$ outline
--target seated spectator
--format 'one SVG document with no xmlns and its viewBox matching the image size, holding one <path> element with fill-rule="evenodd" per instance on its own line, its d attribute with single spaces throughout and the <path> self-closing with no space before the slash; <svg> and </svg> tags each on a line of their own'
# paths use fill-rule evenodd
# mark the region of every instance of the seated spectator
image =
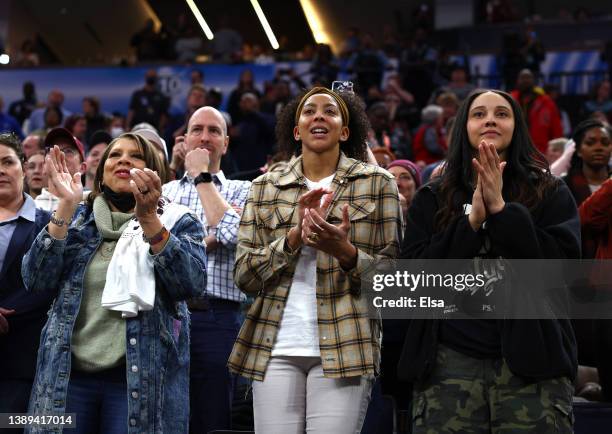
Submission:
<svg viewBox="0 0 612 434">
<path fill-rule="evenodd" d="M 422 111 L 422 123 L 415 134 L 413 142 L 413 146 L 414 160 L 419 167 L 423 167 L 427 165 L 443 159 L 447 150 L 447 143 L 444 129 L 443 118 L 443 110 L 440 106 L 434 105 L 428 105 Z"/>
<path fill-rule="evenodd" d="M 64 122 L 64 126 L 69 132 L 83 143 L 86 149 L 88 145 L 85 140 L 87 129 L 87 124 L 86 120 L 84 116 L 80 114 L 73 114 L 67 118 Z"/>
<path fill-rule="evenodd" d="M 254 82 L 254 76 L 252 70 L 248 69 L 244 69 L 240 74 L 237 87 L 233 89 L 229 96 L 227 104 L 227 111 L 229 114 L 234 125 L 240 123 L 242 116 L 240 105 L 241 98 L 243 94 L 248 92 L 253 94 L 257 97 L 258 101 L 262 96 L 260 91 L 256 89 Z"/>
<path fill-rule="evenodd" d="M 85 96 L 82 101 L 82 108 L 86 123 L 86 133 L 83 141 L 89 146 L 91 137 L 94 132 L 101 130 L 107 130 L 110 120 L 101 110 L 100 99 L 94 96 Z"/>
<path fill-rule="evenodd" d="M 84 151 L 84 147 L 82 143 L 67 130 L 61 126 L 50 130 L 45 139 L 45 145 L 46 153 L 55 146 L 58 146 L 65 157 L 65 164 L 67 169 L 72 177 L 77 173 L 84 174 L 86 169 Z M 49 212 L 55 211 L 59 203 L 59 199 L 52 194 L 45 188 L 43 188 L 40 195 L 35 199 L 36 207 Z"/>
<path fill-rule="evenodd" d="M 62 112 L 59 108 L 55 107 L 49 107 L 45 110 L 44 117 L 44 124 L 42 130 L 36 130 L 32 133 L 47 133 L 54 128 L 62 126 L 64 120 Z"/>
<path fill-rule="evenodd" d="M 18 138 L 12 134 L 0 134 L 0 159 L 2 163 L 2 177 L 3 181 L 0 185 L 0 261 L 0 355 L 0 413 L 7 414 L 26 413 L 35 373 L 37 356 L 41 331 L 47 319 L 47 312 L 56 292 L 50 291 L 33 294 L 26 291 L 22 278 L 21 269 L 22 259 L 37 235 L 49 221 L 49 213 L 36 209 L 33 199 L 24 192 L 22 163 L 24 158 Z"/>
<path fill-rule="evenodd" d="M 151 124 L 155 128 L 162 131 L 165 127 L 167 120 L 169 104 L 169 100 L 158 88 L 158 77 L 156 69 L 149 69 L 145 74 L 145 84 L 142 88 L 135 91 L 131 97 L 126 123 L 128 128 L 133 128 L 134 125 L 144 122 Z"/>
<path fill-rule="evenodd" d="M 443 172 L 445 165 L 445 160 L 439 160 L 424 167 L 421 171 L 421 182 L 423 185 L 428 183 L 431 180 L 441 175 Z M 448 148 L 446 153 L 450 152 L 451 146 L 452 131 L 454 126 L 456 117 L 452 117 L 445 123 L 446 140 Z"/>
<path fill-rule="evenodd" d="M 167 126 L 165 137 L 169 140 L 184 135 L 186 132 L 188 121 L 193 113 L 199 108 L 206 105 L 206 89 L 200 84 L 193 84 L 189 90 L 186 103 L 187 108 L 185 112 L 179 115 L 174 116 L 170 119 L 168 127 Z"/>
<path fill-rule="evenodd" d="M 559 105 L 560 89 L 558 85 L 554 84 L 546 84 L 543 88 L 545 93 L 554 101 L 558 108 L 561 119 L 562 131 L 564 136 L 570 136 L 572 131 L 572 127 L 570 118 L 568 112 L 564 108 Z"/>
<path fill-rule="evenodd" d="M 140 62 L 155 60 L 160 59 L 160 54 L 158 51 L 158 35 L 155 29 L 155 25 L 153 19 L 147 19 L 144 27 L 132 36 L 130 44 L 136 51 L 137 60 Z"/>
<path fill-rule="evenodd" d="M 20 138 L 18 139 L 23 139 L 24 137 L 21 127 L 15 118 L 8 114 L 4 113 L 3 109 L 4 107 L 4 102 L 2 97 L 0 97 L 0 133 L 10 132 L 15 134 Z"/>
<path fill-rule="evenodd" d="M 413 95 L 418 106 L 422 106 L 426 105 L 432 93 L 434 87 L 433 82 L 433 76 L 437 62 L 438 54 L 437 50 L 429 43 L 426 29 L 421 28 L 417 28 L 412 38 L 408 42 L 400 57 L 400 69 L 403 79 L 403 87 Z"/>
<path fill-rule="evenodd" d="M 253 45 L 253 63 L 259 65 L 267 65 L 274 64 L 275 60 L 273 53 L 271 48 L 264 48 L 258 44 Z"/>
<path fill-rule="evenodd" d="M 21 127 L 25 120 L 29 118 L 31 114 L 37 107 L 37 100 L 34 82 L 28 81 L 23 84 L 23 98 L 14 102 L 9 105 L 8 113 L 16 119 Z"/>
<path fill-rule="evenodd" d="M 177 39 L 174 48 L 177 55 L 177 62 L 193 62 L 202 49 L 203 45 L 203 41 L 201 37 L 191 25 L 187 25 L 184 30 L 184 31 Z"/>
<path fill-rule="evenodd" d="M 106 148 L 112 140 L 112 136 L 105 130 L 98 130 L 92 134 L 89 148 L 85 160 L 86 166 L 84 190 L 86 192 L 93 190 L 93 183 L 100 160 Z"/>
<path fill-rule="evenodd" d="M 451 70 L 451 79 L 447 84 L 438 88 L 432 95 L 431 102 L 434 102 L 440 94 L 448 92 L 453 93 L 458 98 L 459 102 L 463 101 L 476 87 L 469 82 L 468 70 L 465 66 L 457 65 Z"/>
<path fill-rule="evenodd" d="M 113 112 L 112 117 L 110 121 L 110 125 L 109 125 L 111 137 L 115 138 L 122 134 L 126 131 L 126 120 L 125 116 L 121 113 L 117 112 Z"/>
<path fill-rule="evenodd" d="M 327 44 L 318 44 L 315 54 L 311 64 L 310 71 L 312 75 L 312 82 L 318 83 L 322 86 L 329 88 L 331 88 L 332 82 L 335 81 L 339 71 L 339 67 L 334 57 L 331 47 Z"/>
<path fill-rule="evenodd" d="M 22 44 L 20 49 L 16 56 L 15 61 L 15 66 L 20 67 L 35 67 L 40 65 L 40 61 L 34 42 L 30 39 L 26 39 Z"/>
<path fill-rule="evenodd" d="M 22 145 L 23 150 L 26 159 L 33 155 L 35 153 L 39 151 L 44 151 L 44 136 L 36 134 L 30 134 L 23 140 Z"/>
<path fill-rule="evenodd" d="M 420 169 L 416 164 L 409 160 L 394 160 L 386 168 L 395 178 L 400 196 L 400 203 L 402 208 L 403 222 L 402 229 L 405 230 L 405 226 L 408 216 L 408 209 L 409 209 L 415 194 L 421 185 L 421 180 Z"/>
<path fill-rule="evenodd" d="M 455 117 L 460 104 L 460 100 L 454 93 L 450 92 L 444 92 L 439 95 L 436 99 L 435 104 L 443 108 L 443 119 L 444 125 L 450 119 Z"/>
<path fill-rule="evenodd" d="M 584 113 L 586 117 L 596 112 L 604 113 L 609 123 L 612 122 L 612 107 L 611 88 L 609 80 L 603 80 L 595 85 L 591 93 L 591 97 L 584 105 Z"/>
<path fill-rule="evenodd" d="M 523 58 L 523 67 L 528 69 L 538 76 L 540 72 L 540 64 L 545 58 L 545 50 L 540 40 L 538 39 L 536 31 L 532 25 L 528 25 L 525 30 L 520 49 L 520 52 Z"/>
<path fill-rule="evenodd" d="M 60 120 L 70 116 L 71 112 L 62 107 L 64 100 L 64 95 L 59 89 L 54 89 L 49 92 L 46 105 L 45 106 L 34 110 L 24 125 L 24 129 L 27 134 L 33 131 L 45 129 L 45 114 L 47 109 L 51 107 L 58 108 L 61 112 Z"/>
<path fill-rule="evenodd" d="M 242 48 L 243 39 L 238 31 L 229 27 L 229 20 L 227 16 L 222 16 L 219 22 L 214 38 L 211 43 L 211 48 L 213 60 L 221 62 L 230 62 L 238 60 L 240 56 L 240 52 Z"/>
<path fill-rule="evenodd" d="M 611 134 L 608 125 L 596 120 L 586 120 L 577 125 L 572 138 L 576 145 L 576 150 L 573 154 L 567 176 L 563 178 L 567 184 L 578 206 L 593 193 L 598 190 L 611 174 L 609 162 L 612 155 L 612 147 Z M 583 235 L 582 242 L 582 258 L 591 258 L 595 257 L 595 244 Z"/>
<path fill-rule="evenodd" d="M 347 69 L 355 74 L 356 87 L 356 91 L 365 96 L 371 87 L 380 88 L 384 72 L 388 65 L 388 61 L 383 52 L 375 47 L 373 38 L 369 33 L 363 36 L 360 49 L 352 55 L 347 64 Z"/>
<path fill-rule="evenodd" d="M 237 166 L 237 171 L 245 171 L 255 169 L 265 165 L 269 156 L 274 155 L 274 148 L 275 140 L 274 136 L 275 118 L 272 116 L 261 112 L 259 108 L 259 99 L 255 94 L 249 92 L 243 93 L 240 101 L 241 119 L 239 123 L 230 128 L 230 138 L 231 157 Z"/>
<path fill-rule="evenodd" d="M 190 82 L 192 86 L 197 84 L 203 86 L 204 86 L 204 72 L 200 69 L 192 69 L 190 73 Z"/>
<path fill-rule="evenodd" d="M 44 166 L 45 158 L 44 151 L 38 151 L 30 156 L 26 161 L 24 167 L 26 192 L 35 200 L 41 193 L 43 188 L 47 188 L 47 175 L 44 171 Z"/>
<path fill-rule="evenodd" d="M 548 144 L 548 141 L 563 136 L 560 114 L 556 105 L 552 99 L 544 93 L 543 89 L 535 85 L 535 76 L 529 69 L 523 69 L 519 74 L 517 81 L 517 88 L 510 93 L 513 97 L 520 105 L 523 111 L 525 119 L 527 123 L 532 141 L 541 153 L 545 155 Z"/>
<path fill-rule="evenodd" d="M 385 148 L 392 152 L 397 157 L 402 157 L 407 156 L 409 143 L 408 138 L 400 134 L 394 134 L 392 128 L 392 124 L 389 111 L 386 104 L 381 101 L 372 105 L 367 111 L 368 118 L 370 123 L 367 140 L 370 148 L 375 149 L 379 147 Z"/>
<path fill-rule="evenodd" d="M 358 27 L 350 27 L 347 32 L 346 36 L 342 43 L 341 53 L 341 57 L 347 59 L 353 55 L 358 52 L 361 47 L 361 42 L 360 31 Z"/>
<path fill-rule="evenodd" d="M 146 139 L 148 142 L 152 144 L 160 159 L 162 169 L 158 174 L 163 184 L 164 184 L 174 179 L 171 175 L 171 170 L 170 170 L 167 146 L 165 140 L 159 136 L 158 132 L 150 125 L 145 123 L 143 123 L 135 126 L 132 130 L 132 132 Z"/>
<path fill-rule="evenodd" d="M 371 150 L 377 162 L 378 166 L 383 168 L 387 168 L 391 162 L 396 159 L 394 154 L 389 149 L 382 147 L 378 147 Z"/>
</svg>

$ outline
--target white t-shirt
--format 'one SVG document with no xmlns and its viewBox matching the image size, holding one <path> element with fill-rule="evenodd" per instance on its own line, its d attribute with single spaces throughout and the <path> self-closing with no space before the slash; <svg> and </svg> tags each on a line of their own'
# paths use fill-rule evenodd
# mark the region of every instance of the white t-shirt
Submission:
<svg viewBox="0 0 612 434">
<path fill-rule="evenodd" d="M 298 260 L 279 328 L 276 340 L 272 350 L 271 356 L 291 356 L 314 357 L 320 357 L 316 292 L 317 256 L 317 250 L 307 246 L 303 246 Z M 317 182 L 311 181 L 305 178 L 308 189 L 312 190 L 320 187 L 327 188 L 331 185 L 334 174 Z"/>
</svg>

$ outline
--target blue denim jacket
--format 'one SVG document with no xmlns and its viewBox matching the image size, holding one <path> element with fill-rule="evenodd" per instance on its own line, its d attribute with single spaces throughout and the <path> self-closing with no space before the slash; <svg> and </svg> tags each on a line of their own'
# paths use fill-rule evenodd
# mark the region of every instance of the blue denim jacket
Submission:
<svg viewBox="0 0 612 434">
<path fill-rule="evenodd" d="M 189 317 L 185 299 L 202 295 L 206 286 L 206 259 L 203 228 L 199 220 L 192 214 L 185 214 L 175 225 L 163 251 L 155 256 L 156 298 L 153 310 L 140 312 L 137 317 L 126 319 L 126 366 L 128 409 L 128 425 L 130 433 L 187 433 L 189 416 Z M 64 414 L 71 368 L 71 336 L 81 301 L 85 269 L 102 241 L 91 211 L 81 205 L 65 240 L 56 240 L 44 229 L 37 237 L 23 261 L 22 272 L 25 285 L 31 291 L 56 290 L 57 295 L 49 312 L 49 317 L 42 331 L 37 363 L 37 370 L 30 401 L 29 413 L 35 415 Z M 26 432 L 62 432 L 32 425 Z"/>
</svg>

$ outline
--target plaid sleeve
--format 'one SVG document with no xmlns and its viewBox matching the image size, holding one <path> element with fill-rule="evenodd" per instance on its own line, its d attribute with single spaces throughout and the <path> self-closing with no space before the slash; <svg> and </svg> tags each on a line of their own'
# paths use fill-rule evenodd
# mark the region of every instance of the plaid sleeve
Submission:
<svg viewBox="0 0 612 434">
<path fill-rule="evenodd" d="M 361 249 L 357 248 L 358 256 L 356 266 L 348 272 L 349 277 L 355 282 L 359 281 L 363 272 L 368 268 L 367 265 L 373 260 L 380 260 L 398 257 L 401 235 L 400 233 L 402 221 L 398 190 L 395 182 L 385 177 L 383 179 L 381 188 L 377 196 L 376 201 L 378 208 L 377 210 L 376 225 L 371 229 L 376 232 L 374 251 L 376 253 L 370 254 Z"/>
<path fill-rule="evenodd" d="M 257 210 L 265 194 L 267 182 L 263 180 L 259 183 L 253 183 L 243 213 L 238 232 L 238 239 L 234 272 L 234 280 L 237 286 L 248 295 L 256 295 L 265 288 L 275 287 L 269 283 L 280 279 L 281 272 L 289 263 L 293 255 L 285 248 L 286 237 L 282 236 L 268 244 L 264 243 L 257 217 Z"/>
</svg>

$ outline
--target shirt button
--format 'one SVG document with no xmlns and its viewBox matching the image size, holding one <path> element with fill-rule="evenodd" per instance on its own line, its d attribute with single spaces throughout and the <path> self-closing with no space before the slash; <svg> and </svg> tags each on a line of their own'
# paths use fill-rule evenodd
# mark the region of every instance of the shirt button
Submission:
<svg viewBox="0 0 612 434">
<path fill-rule="evenodd" d="M 137 399 L 138 397 L 139 396 L 137 391 L 132 391 L 131 396 L 133 397 L 131 398 Z"/>
<path fill-rule="evenodd" d="M 131 426 L 135 426 L 136 424 L 136 420 L 133 418 L 130 419 L 130 424 Z"/>
<path fill-rule="evenodd" d="M 327 338 L 328 337 L 324 336 L 323 335 L 322 340 L 326 340 Z"/>
<path fill-rule="evenodd" d="M 131 369 L 134 373 L 138 372 L 138 367 L 136 365 L 132 365 Z"/>
<path fill-rule="evenodd" d="M 129 343 L 131 344 L 129 345 L 135 346 L 137 342 L 136 338 L 130 338 Z"/>
<path fill-rule="evenodd" d="M 51 239 L 47 238 L 46 238 L 43 243 L 45 248 L 49 248 L 49 246 L 50 246 L 52 242 Z"/>
</svg>

